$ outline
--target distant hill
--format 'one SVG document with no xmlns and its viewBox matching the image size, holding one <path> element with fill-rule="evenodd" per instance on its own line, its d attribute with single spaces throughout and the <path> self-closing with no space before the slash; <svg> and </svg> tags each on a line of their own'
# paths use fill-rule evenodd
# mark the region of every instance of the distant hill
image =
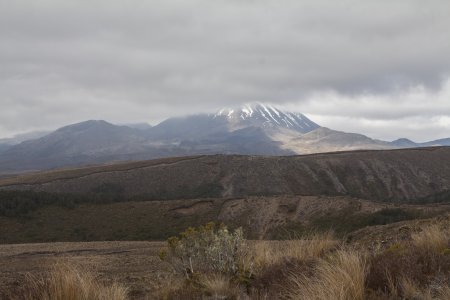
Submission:
<svg viewBox="0 0 450 300">
<path fill-rule="evenodd" d="M 46 135 L 50 133 L 49 131 L 32 131 L 34 132 L 30 132 L 22 134 L 18 134 L 12 137 L 8 138 L 4 138 L 0 139 L 0 153 L 4 152 L 5 151 L 13 146 L 29 140 L 37 139 Z"/>
<path fill-rule="evenodd" d="M 268 105 L 255 103 L 238 107 L 221 109 L 215 114 L 201 114 L 167 119 L 153 127 L 145 123 L 131 124 L 119 126 L 100 120 L 92 120 L 66 126 L 47 134 L 42 133 L 21 136 L 13 139 L 0 140 L 0 175 L 65 167 L 70 167 L 118 161 L 150 159 L 177 156 L 216 154 L 265 155 L 288 155 L 369 149 L 392 149 L 450 145 L 450 139 L 443 139 L 420 144 L 403 138 L 392 142 L 376 140 L 360 134 L 342 132 L 322 127 L 300 113 L 287 112 Z"/>
<path fill-rule="evenodd" d="M 184 157 L 135 162 L 47 172 L 0 179 L 0 188 L 11 190 L 29 190 L 63 194 L 76 194 L 93 195 L 97 193 L 120 193 L 120 197 L 126 199 L 137 197 L 146 200 L 182 199 L 191 198 L 231 198 L 235 197 L 285 195 L 307 195 L 348 196 L 372 200 L 394 202 L 428 200 L 446 201 L 450 188 L 450 147 L 376 151 L 358 151 L 283 157 L 221 155 Z"/>
<path fill-rule="evenodd" d="M 152 126 L 150 124 L 146 123 L 129 123 L 125 124 L 122 124 L 125 126 L 136 129 L 142 130 L 146 130 L 152 128 Z"/>
<path fill-rule="evenodd" d="M 10 138 L 6 138 L 0 139 L 0 145 L 15 145 L 28 140 L 37 139 L 46 135 L 50 133 L 50 131 L 34 131 L 30 132 L 21 134 L 18 134 Z"/>
<path fill-rule="evenodd" d="M 445 138 L 447 139 L 441 139 L 428 142 L 423 143 L 419 143 L 419 145 L 424 147 L 435 146 L 450 146 L 450 138 Z"/>
</svg>

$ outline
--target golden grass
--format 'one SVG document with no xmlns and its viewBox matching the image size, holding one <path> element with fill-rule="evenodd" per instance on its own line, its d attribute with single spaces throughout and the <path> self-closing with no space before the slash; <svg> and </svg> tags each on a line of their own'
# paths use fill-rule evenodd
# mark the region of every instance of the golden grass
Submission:
<svg viewBox="0 0 450 300">
<path fill-rule="evenodd" d="M 218 296 L 224 296 L 226 293 L 230 288 L 230 279 L 225 276 L 226 275 L 220 274 L 209 274 L 208 276 L 204 276 L 201 281 L 202 284 L 207 291 L 213 295 L 217 297 Z"/>
<path fill-rule="evenodd" d="M 24 293 L 23 298 L 27 300 L 33 300 L 37 299 L 42 300 L 123 300 L 128 299 L 127 294 L 127 288 L 115 282 L 109 285 L 105 285 L 99 282 L 93 273 L 67 263 L 57 263 L 47 277 L 43 278 L 29 277 L 28 285 Z"/>
<path fill-rule="evenodd" d="M 428 300 L 432 300 L 433 298 L 430 289 L 422 290 L 421 290 L 417 284 L 410 279 L 405 277 L 400 280 L 400 289 L 402 292 L 402 296 L 407 299 L 415 299 Z M 392 294 L 396 294 L 395 290 L 393 290 Z"/>
<path fill-rule="evenodd" d="M 222 274 L 209 274 L 202 277 L 200 281 L 206 293 L 215 299 L 233 299 L 238 298 L 241 291 L 238 285 L 234 284 L 230 281 L 230 278 Z"/>
<path fill-rule="evenodd" d="M 154 296 L 155 299 L 170 299 L 171 295 L 177 291 L 183 288 L 184 282 L 184 278 L 181 278 L 172 274 L 168 275 L 170 276 L 159 277 L 157 281 L 155 284 L 154 289 L 157 291 Z"/>
<path fill-rule="evenodd" d="M 450 299 L 450 286 L 446 285 L 447 286 L 441 286 L 437 288 L 437 293 L 439 298 L 438 299 L 446 300 Z"/>
<path fill-rule="evenodd" d="M 233 282 L 229 276 L 219 273 L 204 273 L 193 279 L 188 280 L 178 275 L 168 276 L 161 279 L 157 286 L 157 292 L 153 294 L 151 299 L 159 299 L 163 300 L 178 299 L 242 299 L 246 295 L 244 290 L 237 283 Z"/>
<path fill-rule="evenodd" d="M 428 251 L 437 252 L 441 251 L 445 249 L 449 246 L 450 234 L 449 229 L 445 230 L 436 225 L 431 225 L 425 228 L 420 232 L 411 234 L 412 239 L 412 243 L 417 247 Z"/>
<path fill-rule="evenodd" d="M 309 278 L 303 274 L 291 274 L 290 279 L 291 284 L 286 295 L 287 299 L 330 300 L 328 299 L 343 300 L 357 300 L 364 299 L 365 288 L 366 262 L 364 255 L 359 252 L 351 250 L 338 250 L 331 256 L 326 259 L 321 260 L 315 269 L 315 276 Z"/>
<path fill-rule="evenodd" d="M 450 299 L 450 286 L 444 283 L 438 284 L 434 284 L 434 285 L 421 288 L 419 285 L 408 278 L 405 277 L 400 280 L 400 288 L 402 296 L 401 299 L 409 299 L 432 300 L 446 300 Z M 397 296 L 397 293 L 395 291 L 390 293 Z"/>
<path fill-rule="evenodd" d="M 315 233 L 302 239 L 297 239 L 281 241 L 256 241 L 251 252 L 252 252 L 255 269 L 258 270 L 281 262 L 286 259 L 293 258 L 299 260 L 305 260 L 322 256 L 326 252 L 336 247 L 338 243 L 333 237 L 332 232 L 326 232 L 324 233 Z"/>
</svg>

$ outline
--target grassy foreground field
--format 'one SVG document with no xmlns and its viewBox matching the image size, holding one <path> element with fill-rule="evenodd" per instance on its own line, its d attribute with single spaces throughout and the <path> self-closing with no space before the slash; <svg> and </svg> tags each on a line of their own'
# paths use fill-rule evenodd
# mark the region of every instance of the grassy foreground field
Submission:
<svg viewBox="0 0 450 300">
<path fill-rule="evenodd" d="M 37 299 L 45 299 L 270 299 L 435 299 L 450 299 L 450 215 L 430 219 L 400 222 L 382 226 L 368 227 L 354 233 L 351 239 L 342 240 L 334 238 L 331 233 L 315 234 L 283 241 L 246 241 L 238 232 L 212 227 L 204 227 L 189 230 L 167 244 L 163 242 L 100 242 L 0 245 L 0 299 Z M 79 294 L 91 295 L 85 298 Z"/>
<path fill-rule="evenodd" d="M 12 296 L 20 297 L 23 292 L 22 288 L 27 279 L 28 273 L 37 276 L 46 276 L 51 270 L 52 266 L 56 263 L 70 264 L 78 267 L 86 272 L 95 272 L 100 281 L 106 284 L 116 281 L 128 287 L 128 296 L 133 299 L 141 299 L 154 294 L 159 280 L 170 274 L 170 265 L 160 260 L 158 256 L 160 249 L 165 246 L 163 242 L 91 242 L 81 243 L 56 243 L 0 245 L 0 299 L 8 299 Z"/>
</svg>

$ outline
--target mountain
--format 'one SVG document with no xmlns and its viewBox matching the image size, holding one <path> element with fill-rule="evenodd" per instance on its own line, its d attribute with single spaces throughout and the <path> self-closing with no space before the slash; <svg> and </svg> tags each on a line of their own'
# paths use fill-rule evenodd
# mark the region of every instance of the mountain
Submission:
<svg viewBox="0 0 450 300">
<path fill-rule="evenodd" d="M 146 139 L 141 136 L 140 130 L 130 128 L 125 126 L 117 126 L 104 121 L 88 121 L 63 127 L 43 137 L 23 142 L 6 149 L 0 156 L 0 162 L 1 170 L 28 170 L 45 169 L 66 166 L 73 166 L 81 164 L 103 162 L 106 158 L 118 153 L 124 154 L 131 153 L 135 153 L 141 150 L 138 145 Z"/>
<path fill-rule="evenodd" d="M 285 129 L 295 131 L 297 134 L 309 132 L 320 127 L 320 126 L 310 120 L 304 115 L 297 113 L 284 112 L 273 107 L 255 103 L 233 108 L 222 108 L 215 114 L 202 114 L 168 119 L 148 130 L 148 137 L 160 140 L 195 140 L 209 138 L 215 135 L 227 135 L 237 130 L 248 128 L 259 128 L 264 132 L 268 132 Z"/>
<path fill-rule="evenodd" d="M 401 138 L 391 142 L 391 145 L 401 147 L 417 147 L 420 145 L 408 139 L 404 138 Z"/>
<path fill-rule="evenodd" d="M 16 144 L 0 144 L 0 175 L 21 172 L 102 163 L 125 160 L 138 160 L 177 156 L 213 154 L 276 155 L 289 155 L 367 149 L 388 149 L 450 145 L 450 138 L 424 143 L 415 143 L 406 139 L 401 139 L 391 142 L 376 140 L 360 134 L 342 132 L 322 127 L 300 113 L 287 112 L 269 105 L 254 103 L 232 108 L 222 108 L 214 114 L 199 114 L 182 117 L 170 118 L 154 126 L 139 123 L 119 126 L 100 120 L 87 121 L 63 127 L 42 137 L 30 139 Z"/>
<path fill-rule="evenodd" d="M 285 112 L 273 107 L 274 106 L 255 103 L 257 104 L 249 104 L 236 108 L 224 108 L 214 115 L 213 119 L 225 119 L 227 122 L 229 127 L 233 129 L 249 127 L 256 127 L 274 129 L 278 129 L 283 128 L 296 131 L 296 132 L 305 133 L 309 132 L 320 127 L 320 126 L 310 120 L 305 116 L 299 113 Z"/>
</svg>

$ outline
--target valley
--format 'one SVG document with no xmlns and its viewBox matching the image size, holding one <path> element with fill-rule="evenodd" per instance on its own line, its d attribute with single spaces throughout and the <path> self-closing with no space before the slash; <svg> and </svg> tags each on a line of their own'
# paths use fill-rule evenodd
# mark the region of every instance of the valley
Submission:
<svg viewBox="0 0 450 300">
<path fill-rule="evenodd" d="M 20 175 L 0 179 L 0 242 L 9 243 L 64 241 L 129 240 L 163 240 L 190 226 L 197 226 L 212 221 L 222 222 L 234 228 L 242 226 L 250 237 L 260 239 L 282 238 L 285 231 L 301 233 L 309 231 L 334 229 L 340 237 L 365 226 L 386 224 L 410 219 L 427 218 L 446 213 L 450 204 L 449 192 L 450 186 L 450 147 L 376 151 L 357 151 L 282 157 L 219 155 L 172 158 L 67 169 Z"/>
</svg>

